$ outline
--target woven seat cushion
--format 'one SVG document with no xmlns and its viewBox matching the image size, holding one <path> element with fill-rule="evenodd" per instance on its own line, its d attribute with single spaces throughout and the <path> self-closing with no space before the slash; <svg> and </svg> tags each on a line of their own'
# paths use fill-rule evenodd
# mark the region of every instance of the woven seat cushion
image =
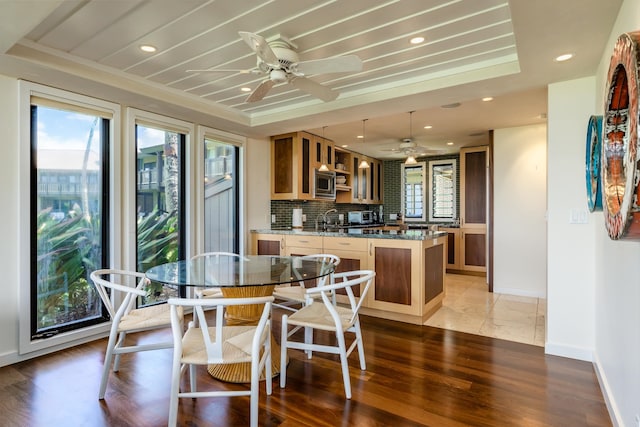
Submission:
<svg viewBox="0 0 640 427">
<path fill-rule="evenodd" d="M 122 319 L 118 327 L 118 331 L 134 331 L 140 329 L 167 326 L 171 324 L 170 317 L 170 309 L 168 304 L 158 304 L 154 305 L 132 310 L 126 315 Z M 183 316 L 182 307 L 179 307 L 178 315 Z"/>
<path fill-rule="evenodd" d="M 228 363 L 251 362 L 251 344 L 256 327 L 252 326 L 230 326 L 223 329 L 224 342 L 222 348 L 222 360 L 210 361 L 208 359 L 201 328 L 190 328 L 185 334 L 182 341 L 183 347 L 182 363 L 197 364 L 203 365 L 210 363 Z M 214 326 L 208 328 L 212 341 L 215 341 L 216 330 Z"/>
<path fill-rule="evenodd" d="M 334 321 L 324 303 L 316 302 L 305 307 L 290 315 L 287 322 L 291 325 L 308 326 L 317 329 L 332 331 L 336 330 Z M 344 331 L 353 325 L 351 321 L 353 314 L 352 310 L 348 308 L 340 306 L 334 306 L 341 320 Z"/>
</svg>

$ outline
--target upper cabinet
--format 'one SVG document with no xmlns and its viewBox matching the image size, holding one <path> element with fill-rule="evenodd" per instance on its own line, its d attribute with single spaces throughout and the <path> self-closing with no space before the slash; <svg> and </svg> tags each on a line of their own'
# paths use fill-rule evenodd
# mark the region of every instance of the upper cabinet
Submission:
<svg viewBox="0 0 640 427">
<path fill-rule="evenodd" d="M 302 132 L 296 132 L 271 137 L 271 200 L 287 200 L 298 199 L 307 200 L 313 198 L 312 182 L 314 169 L 311 164 L 312 159 L 311 152 L 316 148 L 313 142 L 313 135 Z"/>
<path fill-rule="evenodd" d="M 352 152 L 350 164 L 351 185 L 351 191 L 346 193 L 338 193 L 336 199 L 337 203 L 370 204 L 379 204 L 383 203 L 383 165 L 382 161 L 362 155 L 358 153 Z M 363 161 L 367 162 L 369 168 L 358 168 Z"/>
<path fill-rule="evenodd" d="M 383 166 L 382 161 L 364 156 L 341 148 L 336 148 L 334 142 L 325 138 L 305 132 L 294 132 L 271 137 L 271 200 L 314 200 L 314 181 L 316 169 L 320 169 L 324 163 L 330 171 L 336 171 L 336 203 L 365 203 L 378 204 L 383 202 Z M 367 161 L 370 167 L 366 169 L 359 169 L 358 166 L 363 159 Z"/>
</svg>

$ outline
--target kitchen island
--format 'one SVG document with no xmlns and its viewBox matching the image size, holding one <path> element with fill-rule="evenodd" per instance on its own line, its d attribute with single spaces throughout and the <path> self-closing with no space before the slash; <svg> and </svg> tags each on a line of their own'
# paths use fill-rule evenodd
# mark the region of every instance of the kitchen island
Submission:
<svg viewBox="0 0 640 427">
<path fill-rule="evenodd" d="M 252 230 L 252 254 L 291 255 L 307 255 L 317 253 L 331 253 L 340 257 L 341 261 L 337 271 L 368 269 L 376 271 L 376 277 L 363 304 L 362 313 L 383 318 L 415 324 L 422 324 L 441 306 L 444 295 L 444 274 L 446 267 L 445 253 L 447 238 L 447 232 L 423 230 L 389 230 L 360 228 L 354 229 L 338 228 L 330 231 L 321 231 L 298 229 Z"/>
</svg>

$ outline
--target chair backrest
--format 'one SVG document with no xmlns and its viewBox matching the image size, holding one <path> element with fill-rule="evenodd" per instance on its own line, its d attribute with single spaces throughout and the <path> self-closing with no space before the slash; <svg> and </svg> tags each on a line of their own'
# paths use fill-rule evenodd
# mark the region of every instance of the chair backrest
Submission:
<svg viewBox="0 0 640 427">
<path fill-rule="evenodd" d="M 323 302 L 332 316 L 337 326 L 344 325 L 335 307 L 336 303 L 333 296 L 337 290 L 344 289 L 348 298 L 351 314 L 348 325 L 353 324 L 363 303 L 376 272 L 372 270 L 357 270 L 337 273 L 333 275 L 334 284 L 332 283 L 314 288 L 305 289 L 305 293 L 312 299 L 313 295 L 321 295 Z M 361 292 L 357 301 L 352 288 L 360 285 L 365 282 L 364 287 L 360 286 Z"/>
<path fill-rule="evenodd" d="M 240 352 L 247 354 L 258 354 L 260 345 L 267 337 L 267 327 L 271 310 L 271 304 L 274 300 L 274 296 L 262 296 L 264 297 L 195 299 L 185 298 L 171 298 L 167 301 L 171 309 L 171 316 L 172 330 L 175 348 L 181 352 L 182 348 L 183 326 L 178 312 L 177 307 L 192 308 L 194 315 L 198 320 L 198 324 L 202 334 L 207 354 L 207 363 L 218 364 L 234 362 L 225 356 L 223 345 L 230 345 Z M 225 326 L 225 308 L 230 306 L 247 305 L 261 305 L 264 304 L 261 315 L 255 330 L 251 330 L 226 340 L 223 330 Z M 205 308 L 216 307 L 215 314 L 215 325 L 211 326 L 205 315 Z M 213 337 L 209 332 L 209 328 L 215 328 L 215 333 Z M 192 321 L 188 328 L 195 327 Z"/>
<path fill-rule="evenodd" d="M 122 316 L 130 311 L 134 308 L 137 296 L 146 296 L 146 292 L 142 289 L 150 283 L 143 273 L 114 269 L 102 269 L 91 272 L 90 277 L 102 301 L 109 313 L 112 320 L 119 321 Z M 116 308 L 115 301 L 121 300 L 119 305 Z M 109 276 L 110 280 L 105 279 L 101 276 Z M 133 284 L 137 281 L 137 285 Z M 110 289 L 111 293 L 107 290 Z"/>
<path fill-rule="evenodd" d="M 335 272 L 341 260 L 338 256 L 331 254 L 326 254 L 323 253 L 319 254 L 312 254 L 299 257 L 303 260 L 311 260 L 322 261 L 326 266 L 326 268 L 332 268 L 334 272 Z M 317 279 L 316 286 L 324 286 L 327 282 L 328 278 L 330 283 L 333 283 L 332 277 L 334 273 L 323 276 Z M 305 287 L 305 282 L 302 278 L 298 277 L 300 286 Z"/>
</svg>

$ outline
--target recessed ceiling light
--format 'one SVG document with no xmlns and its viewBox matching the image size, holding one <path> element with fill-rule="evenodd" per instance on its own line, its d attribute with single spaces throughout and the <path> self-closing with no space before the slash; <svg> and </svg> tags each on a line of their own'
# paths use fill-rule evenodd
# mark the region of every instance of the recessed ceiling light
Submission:
<svg viewBox="0 0 640 427">
<path fill-rule="evenodd" d="M 418 36 L 411 38 L 410 41 L 411 44 L 419 44 L 425 41 L 425 38 L 421 36 Z"/>
<path fill-rule="evenodd" d="M 485 97 L 483 98 L 482 99 L 483 102 L 488 102 L 493 100 L 493 97 Z"/>
<path fill-rule="evenodd" d="M 157 48 L 155 46 L 149 45 L 141 45 L 140 48 L 140 50 L 144 52 L 151 53 L 156 52 Z"/>
<path fill-rule="evenodd" d="M 424 126 L 424 129 L 432 129 L 433 126 L 431 125 L 428 125 Z"/>
<path fill-rule="evenodd" d="M 461 104 L 458 102 L 457 102 L 449 104 L 441 105 L 441 108 L 450 109 L 459 107 Z"/>
<path fill-rule="evenodd" d="M 357 138 L 359 139 L 363 139 L 363 135 L 358 135 Z"/>
<path fill-rule="evenodd" d="M 250 92 L 251 90 L 251 88 L 247 87 L 242 87 L 240 90 L 243 92 Z"/>
<path fill-rule="evenodd" d="M 344 144 L 340 146 L 343 148 L 347 148 L 348 146 L 348 144 Z"/>
<path fill-rule="evenodd" d="M 446 143 L 448 146 L 452 146 L 454 143 L 450 141 Z"/>
<path fill-rule="evenodd" d="M 555 59 L 556 62 L 561 62 L 566 61 L 573 58 L 573 54 L 572 53 L 568 53 L 566 54 L 560 55 L 557 57 Z"/>
</svg>

